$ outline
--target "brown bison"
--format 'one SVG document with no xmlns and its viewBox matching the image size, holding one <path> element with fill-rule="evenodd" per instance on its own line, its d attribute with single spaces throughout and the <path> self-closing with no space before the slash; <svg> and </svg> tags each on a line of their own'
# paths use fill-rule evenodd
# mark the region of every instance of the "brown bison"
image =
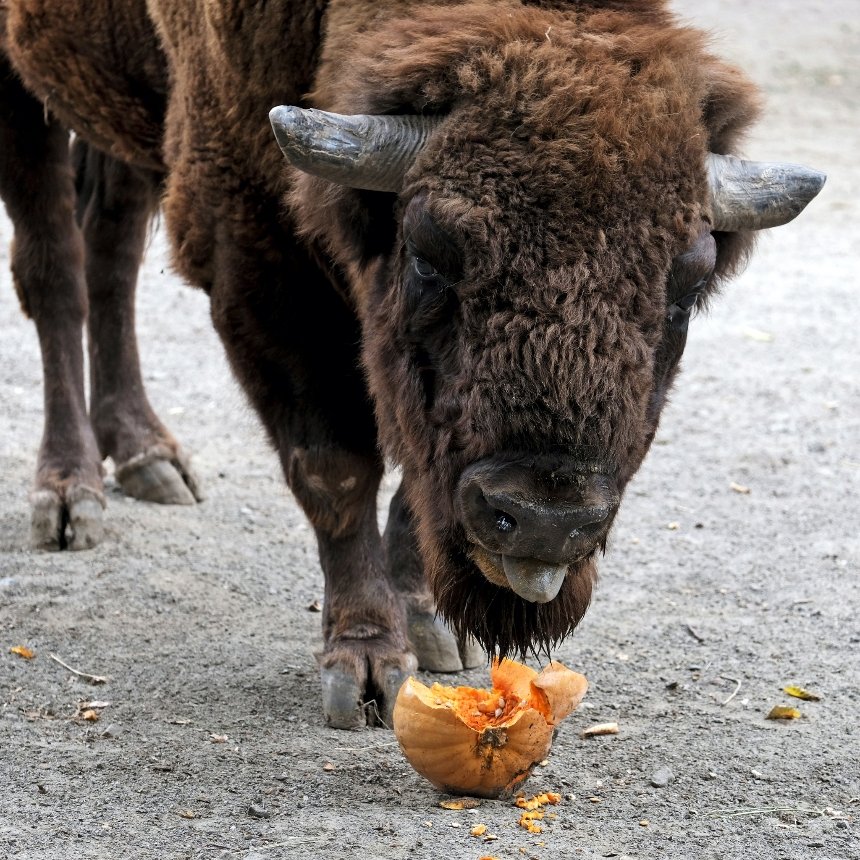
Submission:
<svg viewBox="0 0 860 860">
<path fill-rule="evenodd" d="M 549 648 L 573 629 L 588 606 L 596 565 L 624 490 L 648 449 L 684 347 L 689 319 L 744 262 L 754 230 L 790 221 L 822 186 L 822 175 L 792 166 L 748 163 L 728 156 L 757 112 L 755 92 L 743 76 L 708 53 L 702 33 L 678 25 L 661 0 L 426 2 L 404 0 L 1 0 L 0 190 L 16 229 L 12 266 L 23 308 L 36 322 L 44 359 L 46 420 L 33 499 L 33 532 L 37 543 L 79 548 L 98 541 L 103 505 L 101 462 L 110 456 L 125 492 L 158 502 L 189 503 L 200 495 L 184 454 L 146 401 L 138 366 L 133 325 L 133 292 L 148 219 L 161 201 L 180 274 L 206 291 L 228 357 L 278 452 L 286 479 L 316 530 L 325 579 L 324 650 L 320 657 L 324 715 L 336 727 L 361 725 L 372 697 L 387 715 L 403 674 L 416 666 L 453 671 L 476 661 L 474 642 L 501 654 Z M 377 532 L 375 508 L 384 455 L 403 467 L 384 538 Z M 85 400 L 80 328 L 90 325 L 90 403 Z M 271 118 L 289 166 L 273 142 L 265 114 L 276 104 Z M 77 134 L 71 156 L 66 128 Z"/>
</svg>

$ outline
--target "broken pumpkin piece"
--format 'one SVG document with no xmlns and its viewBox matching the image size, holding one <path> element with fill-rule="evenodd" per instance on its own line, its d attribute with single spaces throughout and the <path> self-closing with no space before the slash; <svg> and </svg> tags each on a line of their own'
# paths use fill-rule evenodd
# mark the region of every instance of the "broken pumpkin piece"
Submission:
<svg viewBox="0 0 860 860">
<path fill-rule="evenodd" d="M 492 690 L 463 687 L 446 687 L 436 683 L 428 687 L 411 677 L 402 685 L 395 704 L 393 719 L 395 735 L 406 758 L 414 769 L 441 791 L 485 797 L 510 796 L 549 751 L 555 726 L 580 703 L 587 689 L 586 678 L 553 661 L 541 673 L 511 660 L 495 661 L 491 669 Z"/>
<path fill-rule="evenodd" d="M 549 804 L 556 805 L 561 802 L 561 795 L 555 792 L 541 793 L 527 800 L 524 796 L 516 799 L 515 804 L 518 808 L 526 810 L 535 810 Z"/>
<path fill-rule="evenodd" d="M 9 648 L 10 653 L 14 654 L 24 659 L 31 660 L 36 656 L 32 650 L 25 646 L 19 646 L 13 646 Z"/>
<path fill-rule="evenodd" d="M 519 826 L 532 833 L 542 833 L 542 827 L 536 822 L 544 818 L 544 813 L 536 809 L 523 811 L 520 816 L 518 822 Z"/>
</svg>

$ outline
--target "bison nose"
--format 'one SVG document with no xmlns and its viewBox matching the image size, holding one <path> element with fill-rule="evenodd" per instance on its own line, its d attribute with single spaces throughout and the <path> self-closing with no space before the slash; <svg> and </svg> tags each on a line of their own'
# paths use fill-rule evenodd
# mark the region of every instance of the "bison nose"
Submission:
<svg viewBox="0 0 860 860">
<path fill-rule="evenodd" d="M 505 558 L 539 561 L 557 565 L 568 564 L 589 553 L 603 540 L 619 501 L 615 482 L 607 475 L 592 471 L 544 472 L 525 465 L 480 461 L 465 469 L 458 486 L 458 514 L 471 541 Z"/>
</svg>

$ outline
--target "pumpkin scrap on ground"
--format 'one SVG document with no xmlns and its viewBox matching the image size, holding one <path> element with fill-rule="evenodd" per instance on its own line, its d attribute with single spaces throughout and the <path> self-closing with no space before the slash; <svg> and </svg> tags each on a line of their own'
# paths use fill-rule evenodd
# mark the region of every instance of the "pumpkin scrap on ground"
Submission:
<svg viewBox="0 0 860 860">
<path fill-rule="evenodd" d="M 535 810 L 549 804 L 556 805 L 561 802 L 561 794 L 554 792 L 547 792 L 535 796 L 528 800 L 524 797 L 518 797 L 514 803 L 518 808 L 526 810 Z"/>
<path fill-rule="evenodd" d="M 12 653 L 24 659 L 29 660 L 33 659 L 36 655 L 33 651 L 25 646 L 13 646 L 8 650 Z"/>
<path fill-rule="evenodd" d="M 554 791 L 537 795 L 528 800 L 524 797 L 518 797 L 515 802 L 516 806 L 523 810 L 518 821 L 519 826 L 533 833 L 542 833 L 542 827 L 535 822 L 544 818 L 545 814 L 540 808 L 549 804 L 555 805 L 559 803 L 562 796 Z"/>
<path fill-rule="evenodd" d="M 411 677 L 403 684 L 396 700 L 393 717 L 395 735 L 406 758 L 415 770 L 442 791 L 486 797 L 510 796 L 549 752 L 555 726 L 577 707 L 587 691 L 587 680 L 554 660 L 541 673 L 511 660 L 495 661 L 491 669 L 492 690 L 465 687 L 425 686 Z"/>
<path fill-rule="evenodd" d="M 542 832 L 542 827 L 535 822 L 543 819 L 544 813 L 539 810 L 522 811 L 518 822 L 519 826 L 527 830 L 532 833 L 538 833 Z"/>
</svg>

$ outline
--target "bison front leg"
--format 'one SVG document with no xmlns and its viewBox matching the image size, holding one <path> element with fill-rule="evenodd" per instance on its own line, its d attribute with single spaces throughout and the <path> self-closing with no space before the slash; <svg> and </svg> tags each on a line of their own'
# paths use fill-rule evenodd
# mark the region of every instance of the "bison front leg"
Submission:
<svg viewBox="0 0 860 860">
<path fill-rule="evenodd" d="M 41 350 L 44 380 L 44 429 L 40 448 L 32 502 L 31 537 L 36 546 L 79 549 L 94 546 L 102 537 L 103 484 L 99 451 L 87 417 L 83 372 L 82 327 L 88 310 L 83 275 L 83 243 L 74 219 L 75 194 L 69 162 L 67 133 L 21 85 L 4 60 L 0 61 L 0 192 L 15 230 L 11 259 L 13 278 L 23 311 L 35 322 Z"/>
<path fill-rule="evenodd" d="M 191 504 L 202 498 L 199 484 L 180 445 L 151 408 L 145 391 L 140 368 L 135 329 L 135 289 L 148 226 L 158 204 L 159 177 L 148 171 L 123 164 L 77 140 L 73 149 L 78 197 L 78 219 L 82 227 L 86 249 L 86 277 L 89 299 L 90 415 L 101 456 L 113 458 L 116 477 L 125 494 L 142 500 L 165 504 Z"/>
<path fill-rule="evenodd" d="M 292 489 L 315 528 L 325 580 L 323 620 L 324 650 L 319 656 L 325 721 L 337 728 L 356 728 L 375 721 L 390 726 L 394 701 L 405 676 L 417 668 L 415 657 L 408 650 L 403 606 L 386 575 L 382 545 L 376 521 L 376 497 L 381 471 L 379 461 L 334 449 L 299 449 L 291 452 L 286 473 Z"/>
<path fill-rule="evenodd" d="M 396 693 L 405 676 L 417 667 L 409 647 L 404 608 L 385 571 L 384 552 L 376 518 L 376 496 L 382 472 L 372 408 L 367 395 L 358 353 L 360 331 L 352 310 L 319 267 L 280 225 L 278 201 L 251 201 L 244 213 L 240 194 L 230 198 L 232 224 L 245 224 L 245 231 L 220 242 L 214 250 L 214 282 L 211 291 L 213 321 L 225 345 L 233 369 L 257 411 L 280 458 L 287 481 L 315 530 L 326 588 L 323 621 L 324 646 L 319 661 L 325 722 L 337 728 L 355 728 L 378 721 L 389 725 Z M 256 221 L 269 211 L 272 218 L 261 227 Z M 166 210 L 170 217 L 174 209 L 169 200 Z"/>
<path fill-rule="evenodd" d="M 412 523 L 412 516 L 405 499 L 404 487 L 402 483 L 391 500 L 385 534 L 389 577 L 405 605 L 409 637 L 420 667 L 425 670 L 437 672 L 455 672 L 480 665 L 486 659 L 483 651 L 474 640 L 459 641 L 438 615 L 424 570 Z"/>
</svg>

